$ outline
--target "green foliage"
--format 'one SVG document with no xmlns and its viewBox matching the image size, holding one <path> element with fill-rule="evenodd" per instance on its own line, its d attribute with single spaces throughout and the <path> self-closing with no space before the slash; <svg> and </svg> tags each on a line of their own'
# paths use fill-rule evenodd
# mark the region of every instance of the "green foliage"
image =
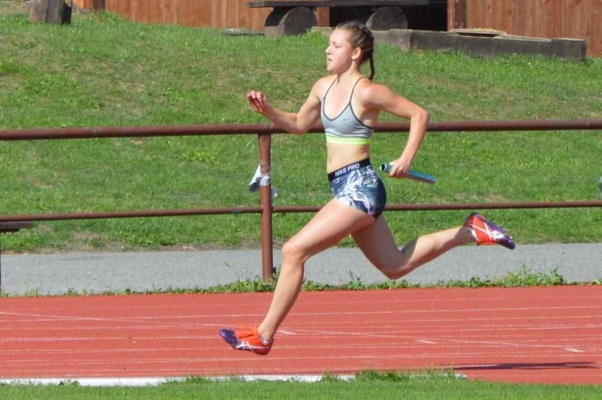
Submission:
<svg viewBox="0 0 602 400">
<path fill-rule="evenodd" d="M 453 281 L 443 285 L 447 287 L 471 287 L 475 288 L 484 287 L 505 287 L 544 286 L 555 286 L 567 284 L 559 273 L 557 267 L 548 273 L 535 273 L 524 266 L 517 272 L 510 272 L 505 276 L 501 278 L 487 279 L 482 279 L 475 276 L 468 281 Z"/>
<path fill-rule="evenodd" d="M 445 370 L 427 369 L 425 370 L 397 371 L 363 371 L 357 374 L 356 375 L 356 380 L 361 381 L 376 382 L 374 381 L 393 382 L 405 382 L 416 379 L 423 380 L 439 380 L 460 379 L 464 379 L 452 371 L 454 370 Z"/>
<path fill-rule="evenodd" d="M 454 400 L 477 399 L 538 399 L 542 400 L 561 399 L 598 399 L 602 394 L 602 387 L 592 385 L 530 385 L 495 383 L 458 379 L 451 371 L 406 371 L 384 372 L 365 371 L 358 374 L 351 380 L 338 379 L 335 375 L 325 374 L 318 383 L 306 383 L 293 380 L 278 382 L 257 381 L 251 382 L 236 378 L 220 381 L 193 377 L 183 382 L 169 382 L 157 387 L 85 387 L 71 384 L 50 386 L 20 385 L 0 385 L 0 396 L 13 400 L 30 399 L 76 399 L 81 400 L 105 398 L 110 399 L 184 399 L 199 398 L 222 399 L 325 399 L 343 398 L 351 400 L 372 398 L 379 399 L 450 399 Z"/>
<path fill-rule="evenodd" d="M 474 277 L 466 281 L 451 280 L 446 282 L 442 281 L 435 284 L 412 284 L 405 280 L 391 281 L 369 284 L 362 282 L 360 278 L 350 273 L 350 281 L 339 285 L 314 282 L 310 280 L 304 280 L 302 287 L 302 291 L 365 290 L 387 290 L 417 288 L 472 288 L 503 287 L 507 288 L 520 287 L 573 285 L 581 285 L 585 283 L 574 283 L 566 282 L 562 276 L 554 269 L 548 273 L 534 272 L 523 266 L 518 272 L 510 272 L 503 276 L 497 278 L 485 279 Z M 275 273 L 271 281 L 265 283 L 260 277 L 244 280 L 238 280 L 228 284 L 218 285 L 207 288 L 196 287 L 188 288 L 179 288 L 151 289 L 140 291 L 128 289 L 117 291 L 105 291 L 101 293 L 96 293 L 86 290 L 79 292 L 71 288 L 62 296 L 96 295 L 94 294 L 109 295 L 167 294 L 200 294 L 223 293 L 249 293 L 274 292 L 279 274 Z M 24 293 L 24 297 L 40 297 L 39 289 Z M 8 295 L 0 290 L 0 297 L 8 297 Z M 588 284 L 599 285 L 601 281 L 597 280 Z"/>
</svg>

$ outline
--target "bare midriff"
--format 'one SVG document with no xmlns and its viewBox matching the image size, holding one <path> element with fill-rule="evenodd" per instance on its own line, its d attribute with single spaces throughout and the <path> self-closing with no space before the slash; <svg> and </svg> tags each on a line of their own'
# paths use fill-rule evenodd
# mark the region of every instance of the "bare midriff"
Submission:
<svg viewBox="0 0 602 400">
<path fill-rule="evenodd" d="M 341 144 L 327 143 L 327 173 L 329 173 L 351 164 L 364 160 L 370 156 L 370 145 Z"/>
</svg>

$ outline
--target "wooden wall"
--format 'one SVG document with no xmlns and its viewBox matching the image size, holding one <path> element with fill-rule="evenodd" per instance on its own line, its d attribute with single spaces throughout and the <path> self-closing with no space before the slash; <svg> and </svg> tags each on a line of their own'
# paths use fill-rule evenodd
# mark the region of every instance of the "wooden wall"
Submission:
<svg viewBox="0 0 602 400">
<path fill-rule="evenodd" d="M 153 23 L 167 23 L 191 26 L 213 27 L 218 29 L 229 28 L 247 28 L 258 31 L 263 30 L 265 20 L 272 9 L 268 8 L 248 8 L 244 5 L 250 0 L 74 0 L 80 7 L 91 9 L 102 9 L 127 16 L 131 20 L 135 21 Z M 317 8 L 318 25 L 327 27 L 329 19 L 329 8 Z"/>
<path fill-rule="evenodd" d="M 587 40 L 589 57 L 602 57 L 602 0 L 448 0 L 448 29 L 459 28 L 490 28 L 504 31 L 509 34 L 515 35 L 548 38 L 578 38 Z M 229 28 L 246 28 L 262 31 L 264 22 L 272 8 L 249 9 L 245 7 L 246 0 L 73 0 L 80 6 L 90 9 L 103 9 L 124 15 L 135 21 L 154 23 L 168 23 L 192 26 L 214 27 L 218 29 Z M 318 8 L 317 14 L 319 26 L 329 26 L 329 8 Z"/>
<path fill-rule="evenodd" d="M 488 28 L 500 30 L 515 35 L 548 38 L 573 38 L 586 39 L 588 48 L 588 57 L 602 57 L 602 0 L 448 0 L 448 29 L 461 28 Z"/>
</svg>

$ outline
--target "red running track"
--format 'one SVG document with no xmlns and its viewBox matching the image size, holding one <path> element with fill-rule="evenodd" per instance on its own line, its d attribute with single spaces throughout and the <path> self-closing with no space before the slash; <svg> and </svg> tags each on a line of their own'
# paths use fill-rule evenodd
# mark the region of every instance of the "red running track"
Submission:
<svg viewBox="0 0 602 400">
<path fill-rule="evenodd" d="M 505 289 L 411 289 L 341 292 L 303 292 L 278 334 L 271 353 L 264 357 L 232 350 L 219 336 L 219 328 L 259 322 L 269 305 L 271 294 L 220 294 L 9 298 L 0 298 L 0 379 L 45 378 L 96 378 L 218 376 L 261 374 L 320 375 L 324 373 L 345 374 L 368 370 L 452 369 L 472 379 L 494 381 L 569 384 L 602 384 L 602 286 L 564 286 L 558 287 Z"/>
</svg>

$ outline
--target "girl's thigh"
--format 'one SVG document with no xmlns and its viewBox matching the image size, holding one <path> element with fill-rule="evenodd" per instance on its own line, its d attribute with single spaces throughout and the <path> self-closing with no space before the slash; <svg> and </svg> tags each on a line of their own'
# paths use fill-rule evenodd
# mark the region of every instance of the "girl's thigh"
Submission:
<svg viewBox="0 0 602 400">
<path fill-rule="evenodd" d="M 369 261 L 376 267 L 383 272 L 392 266 L 397 265 L 401 262 L 403 257 L 396 244 L 395 239 L 385 219 L 384 215 L 381 215 L 374 223 L 359 230 L 355 231 L 352 235 L 355 242 Z"/>
<path fill-rule="evenodd" d="M 336 199 L 333 199 L 328 203 L 294 236 L 287 242 L 286 246 L 291 247 L 303 253 L 309 257 L 335 245 L 347 236 L 358 230 L 365 228 L 374 222 L 374 218 L 366 213 L 359 210 Z"/>
</svg>

